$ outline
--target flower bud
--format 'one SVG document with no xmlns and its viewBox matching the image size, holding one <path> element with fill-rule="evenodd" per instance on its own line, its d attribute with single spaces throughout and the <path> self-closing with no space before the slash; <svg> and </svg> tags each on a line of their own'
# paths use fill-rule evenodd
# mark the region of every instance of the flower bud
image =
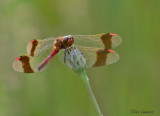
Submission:
<svg viewBox="0 0 160 116">
<path fill-rule="evenodd" d="M 85 70 L 86 66 L 86 60 L 83 55 L 83 53 L 82 53 L 77 49 L 75 49 L 69 53 L 69 59 L 70 65 L 75 72 L 79 72 Z"/>
</svg>

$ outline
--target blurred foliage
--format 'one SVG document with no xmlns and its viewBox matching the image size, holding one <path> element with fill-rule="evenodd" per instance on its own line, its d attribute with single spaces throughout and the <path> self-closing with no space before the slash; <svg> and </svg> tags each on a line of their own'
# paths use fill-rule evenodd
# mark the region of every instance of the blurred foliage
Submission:
<svg viewBox="0 0 160 116">
<path fill-rule="evenodd" d="M 156 0 L 151 1 L 147 0 L 66 0 L 4 0 L 6 1 L 0 1 L 0 48 L 1 52 L 0 57 L 0 116 L 96 116 L 96 113 L 92 103 L 90 101 L 88 94 L 80 77 L 76 74 L 68 69 L 62 64 L 59 61 L 57 56 L 52 60 L 50 68 L 44 72 L 33 74 L 24 74 L 16 72 L 12 69 L 12 61 L 18 56 L 26 53 L 25 47 L 30 40 L 37 38 L 42 39 L 53 36 L 55 37 L 63 35 L 76 34 L 95 34 L 107 32 L 116 33 L 123 37 L 123 43 L 116 50 L 120 55 L 120 61 L 112 65 L 103 67 L 88 69 L 87 70 L 91 85 L 104 116 L 140 116 L 144 115 L 151 116 L 156 116 L 160 115 L 159 108 L 160 110 L 160 94 L 159 90 L 160 74 L 159 68 L 160 64 L 160 53 L 159 55 L 160 44 L 159 34 L 160 20 L 159 8 L 160 1 Z M 152 114 L 132 114 L 129 112 L 133 109 L 151 111 L 155 112 Z"/>
</svg>

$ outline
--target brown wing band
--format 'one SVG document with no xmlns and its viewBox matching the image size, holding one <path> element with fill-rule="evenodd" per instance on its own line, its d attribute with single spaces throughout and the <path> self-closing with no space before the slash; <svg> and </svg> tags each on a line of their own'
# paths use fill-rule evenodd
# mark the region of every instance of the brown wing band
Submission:
<svg viewBox="0 0 160 116">
<path fill-rule="evenodd" d="M 101 39 L 105 47 L 105 49 L 108 49 L 106 50 L 111 49 L 112 45 L 111 39 L 112 37 L 113 36 L 109 34 L 111 33 L 104 33 L 103 35 L 102 33 Z"/>
<path fill-rule="evenodd" d="M 107 53 L 108 55 L 109 51 L 107 51 L 104 49 L 97 51 L 97 59 L 93 66 L 94 67 L 102 66 L 106 65 Z"/>
<path fill-rule="evenodd" d="M 107 33 L 105 33 L 101 35 L 101 37 L 102 43 L 103 43 L 105 48 L 98 51 L 97 52 L 97 57 L 96 61 L 93 66 L 96 67 L 106 65 L 107 61 L 106 62 L 107 58 L 107 54 L 111 51 L 107 51 L 112 48 L 112 43 L 111 39 L 113 35 L 114 34 Z"/>
<path fill-rule="evenodd" d="M 32 56 L 34 56 L 34 52 L 36 48 L 37 44 L 38 46 L 38 42 L 39 41 L 35 40 L 32 42 L 31 55 Z"/>
<path fill-rule="evenodd" d="M 21 56 L 19 60 L 21 61 L 23 67 L 24 73 L 33 73 L 34 72 L 30 65 L 29 60 L 30 62 L 30 58 L 28 56 L 24 55 L 25 56 Z"/>
</svg>

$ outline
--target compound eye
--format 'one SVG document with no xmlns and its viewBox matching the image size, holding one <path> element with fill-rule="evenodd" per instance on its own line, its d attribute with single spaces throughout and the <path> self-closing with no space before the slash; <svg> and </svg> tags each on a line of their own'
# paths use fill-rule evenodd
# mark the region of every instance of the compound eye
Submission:
<svg viewBox="0 0 160 116">
<path fill-rule="evenodd" d="M 70 35 L 68 36 L 64 36 L 63 39 L 63 43 L 68 47 L 69 47 L 73 44 L 74 40 L 72 36 Z"/>
<path fill-rule="evenodd" d="M 68 36 L 64 36 L 63 38 L 63 42 L 65 42 L 65 44 L 68 40 Z"/>
<path fill-rule="evenodd" d="M 67 44 L 67 46 L 71 46 L 73 44 L 74 40 L 75 39 L 72 38 L 68 39 Z"/>
</svg>

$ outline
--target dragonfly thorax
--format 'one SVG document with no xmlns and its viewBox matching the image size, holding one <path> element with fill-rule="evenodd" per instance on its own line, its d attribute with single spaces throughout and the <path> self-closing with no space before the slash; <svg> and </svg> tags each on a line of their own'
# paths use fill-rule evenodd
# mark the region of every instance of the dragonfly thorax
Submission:
<svg viewBox="0 0 160 116">
<path fill-rule="evenodd" d="M 58 52 L 60 49 L 65 49 L 71 47 L 74 41 L 74 39 L 70 34 L 69 36 L 65 36 L 57 38 L 54 43 L 54 50 L 55 48 Z"/>
</svg>

